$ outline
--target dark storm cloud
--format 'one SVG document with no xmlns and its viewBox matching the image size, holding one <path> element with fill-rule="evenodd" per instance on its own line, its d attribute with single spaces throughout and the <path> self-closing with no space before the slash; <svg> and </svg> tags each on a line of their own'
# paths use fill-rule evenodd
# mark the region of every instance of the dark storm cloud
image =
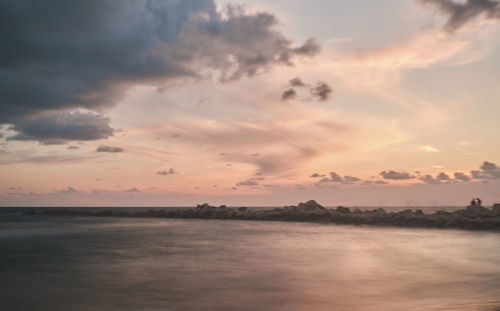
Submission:
<svg viewBox="0 0 500 311">
<path fill-rule="evenodd" d="M 384 179 L 391 180 L 401 180 L 412 179 L 416 177 L 408 173 L 404 172 L 399 172 L 391 170 L 389 171 L 383 171 L 379 173 Z"/>
<path fill-rule="evenodd" d="M 116 153 L 120 153 L 124 151 L 125 150 L 119 147 L 116 147 L 104 145 L 100 145 L 96 150 L 96 152 Z"/>
<path fill-rule="evenodd" d="M 463 1 L 447 0 L 419 0 L 423 3 L 433 5 L 438 8 L 440 12 L 444 14 L 448 19 L 444 27 L 448 31 L 453 31 L 459 28 L 475 18 L 482 16 L 489 19 L 500 19 L 500 2 L 491 0 L 467 0 Z"/>
<path fill-rule="evenodd" d="M 329 85 L 323 82 L 318 82 L 318 83 L 315 87 L 311 88 L 311 93 L 313 97 L 315 97 L 321 101 L 323 101 L 327 100 L 332 92 L 333 91 Z"/>
<path fill-rule="evenodd" d="M 293 89 L 287 89 L 289 90 L 284 91 L 281 96 L 281 100 L 286 100 L 295 98 L 297 94 L 295 90 Z"/>
<path fill-rule="evenodd" d="M 109 125 L 109 119 L 100 115 L 92 113 L 87 113 L 75 112 L 71 113 L 67 112 L 54 112 L 50 113 L 46 113 L 40 116 L 27 119 L 19 122 L 9 129 L 16 131 L 16 135 L 8 137 L 8 140 L 37 140 L 45 144 L 59 144 L 71 141 L 84 141 L 102 139 L 113 135 L 114 131 Z"/>
<path fill-rule="evenodd" d="M 237 7 L 228 7 L 225 13 L 218 12 L 214 0 L 95 0 L 77 1 L 55 0 L 0 0 L 0 18 L 2 26 L 2 46 L 0 53 L 0 124 L 16 124 L 45 111 L 80 108 L 92 110 L 105 108 L 115 104 L 130 86 L 135 84 L 164 85 L 168 79 L 182 77 L 199 77 L 200 68 L 208 67 L 220 73 L 221 80 L 229 81 L 244 76 L 252 76 L 277 64 L 290 65 L 296 56 L 313 56 L 319 52 L 319 45 L 312 39 L 297 47 L 275 28 L 277 21 L 273 15 L 265 13 L 247 14 Z"/>
<path fill-rule="evenodd" d="M 308 85 L 306 84 L 298 77 L 294 78 L 289 81 L 289 84 L 293 87 L 303 87 Z"/>
</svg>

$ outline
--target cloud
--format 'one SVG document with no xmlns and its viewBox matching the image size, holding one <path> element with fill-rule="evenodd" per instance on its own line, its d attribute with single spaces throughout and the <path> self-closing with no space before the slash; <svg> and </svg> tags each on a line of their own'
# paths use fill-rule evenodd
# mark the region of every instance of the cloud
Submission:
<svg viewBox="0 0 500 311">
<path fill-rule="evenodd" d="M 389 171 L 383 171 L 379 173 L 384 179 L 391 180 L 403 180 L 412 179 L 416 177 L 408 173 L 404 172 L 399 172 L 391 170 Z"/>
<path fill-rule="evenodd" d="M 223 161 L 234 166 L 238 164 L 249 164 L 255 167 L 255 172 L 265 174 L 283 174 L 284 172 L 296 170 L 307 162 L 322 154 L 342 151 L 343 146 L 338 144 L 338 140 L 332 141 L 325 140 L 325 136 L 334 133 L 341 135 L 347 131 L 344 127 L 330 121 L 312 123 L 312 127 L 297 126 L 297 124 L 311 124 L 310 117 L 302 110 L 298 110 L 303 113 L 292 114 L 291 119 L 275 118 L 278 120 L 236 120 L 226 121 L 204 120 L 196 122 L 172 123 L 162 127 L 166 137 L 170 136 L 173 131 L 180 132 L 183 138 L 181 142 L 182 152 L 190 151 L 204 154 L 207 158 L 213 155 L 217 161 Z M 258 150 L 259 156 L 248 156 Z M 286 108 L 289 112 L 293 107 Z M 222 157 L 219 152 L 225 153 Z"/>
<path fill-rule="evenodd" d="M 74 193 L 78 192 L 78 191 L 71 187 L 66 187 L 68 188 L 62 189 L 54 190 L 52 194 L 51 192 L 50 195 L 61 195 Z"/>
<path fill-rule="evenodd" d="M 388 182 L 381 180 L 374 181 L 372 180 L 366 180 L 362 182 L 361 185 L 384 185 L 388 184 Z"/>
<path fill-rule="evenodd" d="M 320 101 L 326 101 L 329 97 L 332 91 L 331 87 L 325 83 L 323 82 L 318 82 L 316 86 L 312 88 L 311 89 L 311 93 L 313 97 L 317 97 Z"/>
<path fill-rule="evenodd" d="M 427 145 L 422 147 L 424 151 L 429 152 L 439 152 L 439 150 L 437 148 L 430 146 Z"/>
<path fill-rule="evenodd" d="M 106 138 L 113 135 L 114 131 L 109 125 L 109 119 L 99 114 L 78 112 L 64 112 L 53 112 L 47 113 L 21 121 L 12 126 L 10 129 L 18 132 L 13 136 L 8 137 L 8 140 L 19 140 L 23 141 L 30 140 L 35 140 L 45 144 L 62 144 L 71 141 L 88 141 Z"/>
<path fill-rule="evenodd" d="M 327 183 L 334 183 L 347 184 L 351 184 L 356 183 L 361 181 L 361 179 L 357 177 L 352 176 L 348 176 L 348 175 L 343 177 L 334 172 L 330 172 L 330 178 L 325 177 L 320 180 L 318 184 Z M 324 176 L 326 175 L 313 174 L 311 177 L 317 178 L 318 177 Z"/>
<path fill-rule="evenodd" d="M 334 172 L 330 172 L 330 181 L 333 182 L 342 182 L 343 180 L 343 178 L 341 176 Z"/>
<path fill-rule="evenodd" d="M 464 181 L 462 182 L 467 182 L 471 180 L 471 178 L 463 173 L 464 172 L 455 172 L 454 175 L 455 180 Z"/>
<path fill-rule="evenodd" d="M 297 94 L 295 90 L 293 89 L 288 89 L 282 93 L 281 98 L 282 100 L 286 100 L 295 98 Z"/>
<path fill-rule="evenodd" d="M 80 148 L 77 146 L 68 146 L 68 148 L 66 149 L 71 150 L 76 150 Z"/>
<path fill-rule="evenodd" d="M 473 171 L 471 172 L 474 178 L 481 179 L 500 179 L 500 169 L 496 164 L 491 162 L 485 161 L 480 167 L 480 171 Z"/>
<path fill-rule="evenodd" d="M 259 185 L 258 181 L 254 179 L 247 179 L 249 180 L 242 181 L 237 184 L 238 187 L 245 186 L 255 186 Z"/>
<path fill-rule="evenodd" d="M 289 81 L 289 84 L 293 87 L 303 87 L 308 85 L 306 84 L 298 77 L 294 78 Z"/>
<path fill-rule="evenodd" d="M 447 183 L 451 181 L 451 180 L 450 176 L 443 172 L 441 172 L 435 177 L 434 177 L 431 175 L 427 175 L 419 177 L 419 181 L 420 180 L 425 183 L 430 184 L 436 184 Z M 456 177 L 456 172 L 455 175 Z"/>
<path fill-rule="evenodd" d="M 176 174 L 176 173 L 173 168 L 171 168 L 167 171 L 168 170 L 162 170 L 157 172 L 158 175 L 162 175 L 163 176 Z"/>
<path fill-rule="evenodd" d="M 124 192 L 135 193 L 141 192 L 140 190 L 135 187 L 132 188 L 124 190 Z"/>
<path fill-rule="evenodd" d="M 301 191 L 303 190 L 307 190 L 305 189 L 307 188 L 302 185 L 298 184 L 296 185 L 295 186 L 295 190 Z"/>
<path fill-rule="evenodd" d="M 2 37 L 0 85 L 0 124 L 13 124 L 22 131 L 21 122 L 45 112 L 82 108 L 93 111 L 115 105 L 129 87 L 139 84 L 161 86 L 171 79 L 185 77 L 202 78 L 204 72 L 218 75 L 221 80 L 228 81 L 245 76 L 252 76 L 275 65 L 291 66 L 295 57 L 310 57 L 319 53 L 319 46 L 312 38 L 297 47 L 276 28 L 278 21 L 274 15 L 262 12 L 249 14 L 238 6 L 227 6 L 224 11 L 218 10 L 214 0 L 122 0 L 89 0 L 70 3 L 64 0 L 43 1 L 33 0 L 0 0 L 0 14 L 3 28 L 9 30 L 4 32 Z M 101 134 L 84 139 L 101 139 Z M 37 139 L 38 135 L 32 135 L 25 139 Z"/>
<path fill-rule="evenodd" d="M 443 172 L 440 172 L 437 176 L 436 178 L 440 181 L 444 182 L 447 181 L 451 181 L 450 176 Z"/>
<path fill-rule="evenodd" d="M 124 151 L 125 150 L 119 147 L 116 147 L 104 145 L 100 145 L 96 150 L 96 152 L 116 153 L 120 153 Z"/>
<path fill-rule="evenodd" d="M 458 29 L 479 16 L 482 16 L 487 19 L 500 19 L 500 2 L 491 0 L 465 0 L 461 1 L 447 0 L 419 0 L 423 3 L 433 5 L 438 8 L 438 10 L 448 18 L 447 22 L 444 26 L 445 30 L 452 32 Z"/>
<path fill-rule="evenodd" d="M 28 192 L 8 192 L 7 195 L 11 196 L 28 197 L 39 196 L 38 194 L 32 191 Z"/>
<path fill-rule="evenodd" d="M 439 184 L 441 183 L 440 180 L 437 179 L 430 175 L 426 175 L 418 178 L 425 183 L 430 184 Z"/>
<path fill-rule="evenodd" d="M 315 173 L 311 175 L 310 178 L 319 178 L 324 177 L 327 175 L 323 174 Z"/>
</svg>

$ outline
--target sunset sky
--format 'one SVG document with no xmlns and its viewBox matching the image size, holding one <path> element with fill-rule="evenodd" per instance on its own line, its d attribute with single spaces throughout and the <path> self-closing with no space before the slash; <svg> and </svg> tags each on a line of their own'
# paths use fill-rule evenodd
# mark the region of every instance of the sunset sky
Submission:
<svg viewBox="0 0 500 311">
<path fill-rule="evenodd" d="M 258 206 L 283 205 L 313 199 L 324 205 L 465 205 L 474 197 L 481 197 L 487 206 L 500 201 L 500 3 L 492 0 L 353 0 L 349 1 L 251 0 L 131 0 L 127 1 L 105 0 L 72 1 L 1 0 L 2 43 L 0 57 L 0 206 L 187 206 L 199 203 Z"/>
</svg>

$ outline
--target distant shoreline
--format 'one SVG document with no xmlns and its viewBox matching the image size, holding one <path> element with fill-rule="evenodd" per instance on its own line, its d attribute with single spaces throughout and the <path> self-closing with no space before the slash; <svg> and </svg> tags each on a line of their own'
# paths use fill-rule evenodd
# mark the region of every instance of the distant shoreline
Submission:
<svg viewBox="0 0 500 311">
<path fill-rule="evenodd" d="M 31 209 L 22 213 L 26 215 L 75 216 L 114 217 L 159 218 L 188 219 L 216 219 L 239 220 L 270 221 L 291 221 L 329 223 L 338 224 L 407 227 L 479 230 L 500 231 L 500 204 L 495 204 L 491 209 L 480 206 L 470 206 L 463 209 L 451 212 L 447 211 L 440 211 L 430 214 L 426 214 L 421 210 L 407 210 L 396 212 L 388 212 L 381 208 L 365 211 L 356 208 L 352 209 L 340 206 L 334 209 L 328 209 L 312 200 L 305 203 L 301 203 L 296 206 L 286 206 L 282 208 L 277 208 L 264 210 L 253 210 L 246 207 L 234 208 L 229 208 L 223 205 L 218 207 L 205 204 L 199 205 L 195 208 L 171 210 L 152 210 L 131 212 L 107 210 L 101 211 L 85 211 L 73 209 L 45 209 L 41 210 Z"/>
</svg>

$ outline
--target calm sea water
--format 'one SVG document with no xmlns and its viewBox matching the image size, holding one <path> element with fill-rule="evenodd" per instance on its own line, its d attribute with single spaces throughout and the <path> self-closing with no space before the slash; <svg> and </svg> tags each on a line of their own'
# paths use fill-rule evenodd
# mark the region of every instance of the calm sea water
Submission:
<svg viewBox="0 0 500 311">
<path fill-rule="evenodd" d="M 249 310 L 325 311 L 342 310 L 500 310 L 500 234 L 490 232 L 364 227 L 284 222 L 250 222 L 241 221 L 25 216 L 13 214 L 0 214 L 0 310 L 142 310 L 146 311 L 167 310 Z"/>
</svg>

